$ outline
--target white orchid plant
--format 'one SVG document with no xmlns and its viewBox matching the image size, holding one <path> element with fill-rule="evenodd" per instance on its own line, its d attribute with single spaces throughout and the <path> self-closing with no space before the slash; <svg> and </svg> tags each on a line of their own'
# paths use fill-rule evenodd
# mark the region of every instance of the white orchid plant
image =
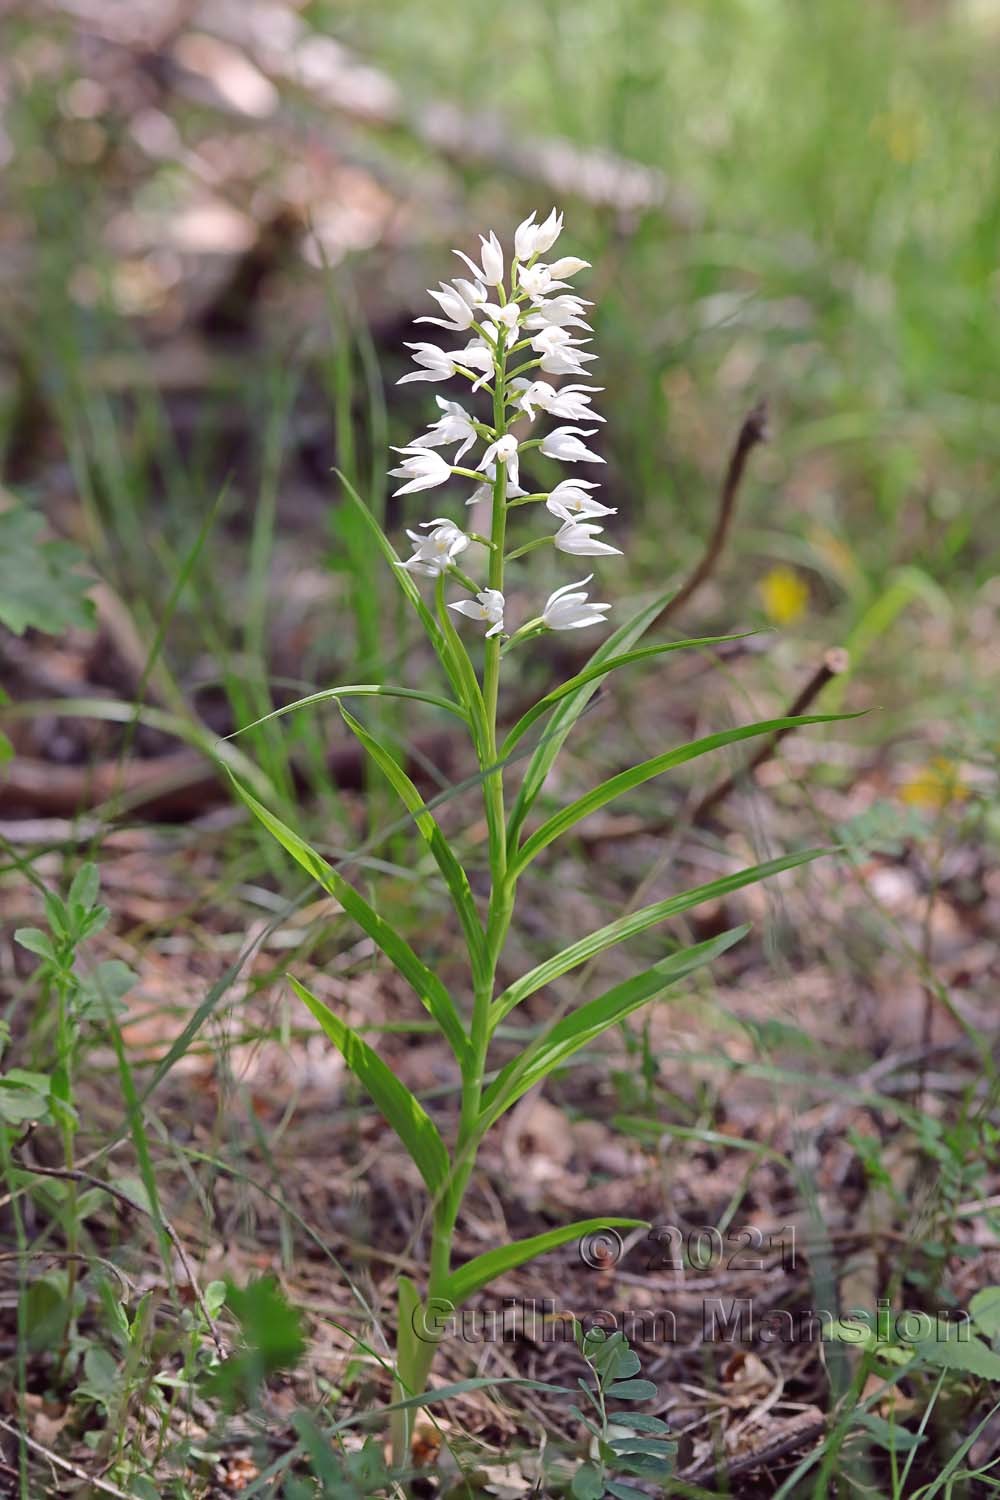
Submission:
<svg viewBox="0 0 1000 1500">
<path fill-rule="evenodd" d="M 512 979 L 502 969 L 520 879 L 549 846 L 592 813 L 654 777 L 737 741 L 827 719 L 829 715 L 786 717 L 730 728 L 672 748 L 611 777 L 573 801 L 535 816 L 558 753 L 602 681 L 615 671 L 684 647 L 710 648 L 731 636 L 638 645 L 671 595 L 654 598 L 603 640 L 584 668 L 545 693 L 500 737 L 498 712 L 503 661 L 520 645 L 546 632 L 605 626 L 609 604 L 590 600 L 585 579 L 555 589 L 539 613 L 511 629 L 505 592 L 507 565 L 546 543 L 576 558 L 621 555 L 603 537 L 601 522 L 616 512 L 594 498 L 595 482 L 569 477 L 543 490 L 527 483 L 534 453 L 573 465 L 604 462 L 585 442 L 599 431 L 590 400 L 599 388 L 579 382 L 558 386 L 542 376 L 579 377 L 591 360 L 584 301 L 566 286 L 588 263 L 572 256 L 542 261 L 562 232 L 562 216 L 554 211 L 539 224 L 534 214 L 517 227 L 509 270 L 497 235 L 482 238 L 480 264 L 459 253 L 471 274 L 431 292 L 443 316 L 421 319 L 469 340 L 451 352 L 426 342 L 411 344 L 416 368 L 399 383 L 460 379 L 489 408 L 481 415 L 438 397 L 440 415 L 425 433 L 401 449 L 399 497 L 460 481 L 476 485 L 464 504 L 489 509 L 489 524 L 480 534 L 441 514 L 408 530 L 413 554 L 403 562 L 358 495 L 344 482 L 427 635 L 450 687 L 447 697 L 414 687 L 368 682 L 324 690 L 278 711 L 335 698 L 345 723 L 399 796 L 449 895 L 466 950 L 467 983 L 451 989 L 348 879 L 244 788 L 239 793 L 264 826 L 363 930 L 412 987 L 452 1053 L 461 1104 L 450 1135 L 360 1035 L 295 977 L 289 981 L 400 1139 L 427 1186 L 430 1239 L 425 1284 L 399 1276 L 394 1415 L 396 1457 L 404 1460 L 410 1414 L 420 1401 L 439 1339 L 442 1310 L 455 1309 L 503 1273 L 602 1226 L 634 1226 L 638 1221 L 602 1216 L 560 1226 L 455 1264 L 455 1231 L 483 1137 L 518 1100 L 577 1052 L 739 940 L 744 926 L 686 948 L 672 941 L 658 963 L 577 1005 L 549 1003 L 549 1019 L 524 1047 L 496 1063 L 497 1030 L 517 1006 L 616 945 L 705 902 L 812 859 L 820 850 L 799 851 L 745 868 L 621 916 Z M 488 833 L 489 895 L 478 901 L 468 878 L 462 841 L 448 839 L 399 757 L 345 708 L 345 700 L 378 694 L 420 700 L 449 715 L 472 740 Z M 511 548 L 508 525 L 534 507 L 555 518 L 559 526 Z M 484 626 L 482 651 L 470 650 L 456 627 L 456 613 Z M 477 582 L 464 571 L 473 548 L 485 557 L 485 581 Z M 539 416 L 569 421 L 540 436 L 529 436 Z M 419 591 L 423 579 L 434 581 L 432 604 Z M 437 451 L 456 447 L 452 463 Z M 467 455 L 482 443 L 478 462 Z"/>
</svg>

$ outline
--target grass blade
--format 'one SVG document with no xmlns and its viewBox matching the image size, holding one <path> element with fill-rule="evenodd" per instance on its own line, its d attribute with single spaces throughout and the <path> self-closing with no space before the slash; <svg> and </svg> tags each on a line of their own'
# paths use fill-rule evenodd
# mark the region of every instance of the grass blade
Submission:
<svg viewBox="0 0 1000 1500">
<path fill-rule="evenodd" d="M 242 726 L 225 738 L 230 739 L 249 731 L 268 721 L 323 702 L 351 697 L 377 696 L 409 699 L 423 702 L 442 709 L 458 717 L 464 722 L 468 722 L 468 717 L 464 709 L 454 701 L 421 691 L 392 685 L 368 683 L 364 684 L 353 684 L 318 691 L 274 710 L 260 718 Z"/>
</svg>

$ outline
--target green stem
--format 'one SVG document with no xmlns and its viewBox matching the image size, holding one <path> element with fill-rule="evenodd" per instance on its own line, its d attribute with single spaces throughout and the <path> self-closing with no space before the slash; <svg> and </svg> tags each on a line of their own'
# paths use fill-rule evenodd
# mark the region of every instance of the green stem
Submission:
<svg viewBox="0 0 1000 1500">
<path fill-rule="evenodd" d="M 71 984 L 58 975 L 55 980 L 57 1000 L 57 1048 L 60 1102 L 60 1134 L 62 1142 L 64 1166 L 69 1174 L 75 1172 L 75 1127 L 72 1114 L 74 1033 L 71 1011 Z M 65 1365 L 73 1329 L 73 1309 L 78 1269 L 79 1228 L 77 1213 L 78 1188 L 75 1181 L 68 1179 L 63 1204 L 64 1227 L 67 1253 L 66 1279 L 67 1283 L 66 1316 L 59 1358 L 60 1366 Z M 60 963 L 68 969 L 74 957 L 71 949 L 60 953 Z"/>
<path fill-rule="evenodd" d="M 431 1254 L 425 1308 L 436 1309 L 447 1293 L 456 1220 L 475 1163 L 482 1132 L 481 1106 L 490 1036 L 490 1021 L 499 958 L 513 911 L 514 884 L 508 876 L 506 816 L 502 770 L 497 766 L 497 724 L 502 640 L 498 636 L 486 640 L 481 694 L 475 678 L 469 683 L 471 719 L 483 778 L 483 798 L 489 836 L 491 887 L 486 935 L 487 961 L 474 986 L 469 1055 L 462 1068 L 460 1118 L 450 1180 L 432 1208 Z M 492 510 L 489 540 L 488 588 L 503 593 L 507 510 L 507 475 L 505 465 L 498 462 L 492 488 Z M 406 1341 L 405 1385 L 414 1393 L 424 1389 L 436 1347 L 434 1340 Z M 505 342 L 500 338 L 495 347 L 495 374 L 492 389 L 494 434 L 498 440 L 507 433 L 507 383 Z M 443 576 L 438 578 L 437 609 L 449 647 L 461 665 L 464 648 L 454 635 L 444 598 Z M 396 1463 L 407 1463 L 410 1423 L 406 1414 L 397 1414 L 402 1420 L 394 1422 L 393 1444 Z M 483 482 L 483 474 L 454 466 L 452 472 Z M 454 565 L 449 572 L 467 587 L 475 587 Z M 503 287 L 498 288 L 499 301 L 505 302 Z"/>
<path fill-rule="evenodd" d="M 532 540 L 513 550 L 505 556 L 504 562 L 509 562 L 521 557 L 541 547 L 551 544 L 554 540 L 554 535 L 546 535 Z"/>
</svg>

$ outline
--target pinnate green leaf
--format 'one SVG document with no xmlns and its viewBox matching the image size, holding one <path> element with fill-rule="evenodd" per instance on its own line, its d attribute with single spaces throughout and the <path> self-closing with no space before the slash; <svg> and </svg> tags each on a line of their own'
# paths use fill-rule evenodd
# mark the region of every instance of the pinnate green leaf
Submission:
<svg viewBox="0 0 1000 1500">
<path fill-rule="evenodd" d="M 657 1386 L 650 1381 L 642 1379 L 630 1379 L 612 1384 L 605 1393 L 610 1398 L 627 1401 L 642 1401 L 652 1399 L 657 1396 Z"/>
<path fill-rule="evenodd" d="M 969 1304 L 969 1311 L 973 1320 L 984 1335 L 989 1339 L 993 1339 L 1000 1335 L 1000 1286 L 989 1286 L 978 1291 L 972 1298 Z"/>
<path fill-rule="evenodd" d="M 571 1492 L 575 1500 L 601 1500 L 605 1492 L 604 1480 L 601 1471 L 596 1465 L 588 1463 L 581 1466 L 574 1475 L 571 1484 Z"/>
</svg>

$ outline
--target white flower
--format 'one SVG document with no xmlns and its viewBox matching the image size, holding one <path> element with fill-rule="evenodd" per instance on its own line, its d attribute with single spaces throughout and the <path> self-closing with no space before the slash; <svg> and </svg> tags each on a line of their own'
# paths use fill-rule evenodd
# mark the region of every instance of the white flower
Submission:
<svg viewBox="0 0 1000 1500">
<path fill-rule="evenodd" d="M 522 378 L 511 383 L 522 391 L 518 403 L 529 419 L 534 420 L 534 407 L 552 415 L 578 420 L 596 420 L 602 423 L 605 419 L 589 409 L 591 399 L 590 392 L 600 392 L 603 388 L 577 384 L 568 385 L 558 390 L 547 382 L 541 381 L 530 382 Z"/>
<path fill-rule="evenodd" d="M 551 594 L 542 613 L 543 623 L 551 630 L 576 629 L 599 623 L 605 623 L 605 615 L 612 605 L 602 602 L 590 602 L 586 592 L 571 592 L 580 589 L 592 579 L 592 574 L 579 582 L 566 585 Z"/>
<path fill-rule="evenodd" d="M 579 347 L 582 341 L 573 337 L 566 329 L 554 325 L 543 328 L 531 338 L 531 347 L 541 357 L 540 366 L 544 372 L 552 374 L 584 374 L 584 362 L 596 360 L 596 355 L 583 352 Z"/>
<path fill-rule="evenodd" d="M 451 378 L 455 373 L 455 367 L 452 357 L 433 344 L 424 343 L 407 343 L 406 347 L 414 351 L 414 362 L 419 366 L 425 367 L 401 377 L 397 384 L 401 384 L 418 381 L 438 381 Z"/>
<path fill-rule="evenodd" d="M 541 263 L 531 267 L 523 267 L 519 269 L 518 279 L 520 288 L 528 294 L 533 300 L 543 296 L 555 287 L 561 287 L 567 284 L 562 282 L 554 282 L 549 267 Z"/>
<path fill-rule="evenodd" d="M 463 456 L 476 441 L 477 433 L 472 419 L 459 403 L 436 397 L 437 404 L 444 414 L 439 420 L 431 425 L 428 432 L 416 438 L 409 444 L 409 448 L 435 448 L 455 442 L 462 444 L 454 455 L 453 463 L 459 464 Z"/>
<path fill-rule="evenodd" d="M 504 260 L 502 248 L 495 232 L 491 231 L 489 240 L 480 235 L 482 255 L 482 267 L 477 266 L 467 255 L 460 251 L 453 252 L 462 259 L 477 279 L 489 285 L 497 285 L 502 282 L 504 274 Z"/>
<path fill-rule="evenodd" d="M 511 484 L 517 488 L 519 480 L 518 441 L 513 435 L 507 434 L 489 445 L 478 468 L 481 472 L 496 462 L 503 464 L 507 471 Z"/>
<path fill-rule="evenodd" d="M 462 278 L 455 278 L 452 283 L 458 293 L 470 308 L 475 309 L 485 304 L 488 298 L 488 294 L 485 287 L 479 280 L 472 282 Z"/>
<path fill-rule="evenodd" d="M 520 310 L 515 303 L 511 302 L 501 306 L 489 303 L 484 304 L 482 311 L 492 320 L 494 325 L 500 325 L 506 328 L 508 335 L 512 329 L 516 332 L 520 321 Z"/>
<path fill-rule="evenodd" d="M 545 455 L 564 462 L 586 461 L 604 463 L 604 459 L 587 448 L 575 434 L 586 436 L 593 436 L 599 429 L 587 429 L 569 426 L 563 426 L 554 429 L 544 438 L 540 446 L 540 452 Z"/>
<path fill-rule="evenodd" d="M 481 371 L 480 378 L 473 383 L 472 390 L 476 392 L 494 371 L 494 353 L 480 337 L 472 340 L 461 350 L 451 351 L 450 357 L 458 365 L 473 371 Z"/>
<path fill-rule="evenodd" d="M 446 571 L 451 562 L 470 546 L 470 538 L 447 518 L 437 518 L 429 522 L 420 523 L 423 528 L 432 528 L 427 536 L 407 530 L 415 550 L 410 559 L 399 565 L 410 571 L 434 577 Z"/>
<path fill-rule="evenodd" d="M 563 215 L 553 208 L 545 221 L 539 225 L 535 224 L 535 211 L 518 226 L 515 232 L 515 256 L 522 261 L 530 260 L 534 255 L 541 254 L 548 250 L 558 238 L 563 226 Z"/>
<path fill-rule="evenodd" d="M 592 304 L 572 295 L 562 295 L 539 301 L 525 321 L 525 327 L 531 329 L 545 328 L 550 326 L 567 327 L 575 327 L 590 331 L 590 325 L 583 319 L 583 309 Z"/>
<path fill-rule="evenodd" d="M 588 492 L 599 487 L 594 482 L 571 479 L 563 481 L 553 489 L 546 499 L 546 508 L 561 520 L 568 521 L 589 519 L 618 513 L 615 509 L 604 506 Z"/>
<path fill-rule="evenodd" d="M 496 477 L 496 464 L 492 462 L 486 463 L 480 466 L 485 471 L 488 481 L 478 485 L 473 493 L 466 501 L 466 505 L 472 505 L 482 500 L 490 500 L 492 495 L 492 485 Z M 521 497 L 529 493 L 513 480 L 508 469 L 508 478 L 506 488 L 506 496 L 508 500 Z"/>
<path fill-rule="evenodd" d="M 584 556 L 611 555 L 622 555 L 620 550 L 594 539 L 604 529 L 591 523 L 567 520 L 553 539 L 556 548 L 571 555 Z"/>
<path fill-rule="evenodd" d="M 441 291 L 428 290 L 429 295 L 437 301 L 445 314 L 445 318 L 423 316 L 416 319 L 417 323 L 427 322 L 454 332 L 463 332 L 471 326 L 473 321 L 473 309 L 458 291 L 441 281 Z"/>
<path fill-rule="evenodd" d="M 467 498 L 465 502 L 466 506 L 471 506 L 484 501 L 489 501 L 492 496 L 492 487 L 490 483 L 485 482 L 476 486 L 475 490 L 471 496 Z M 495 478 L 495 466 L 490 466 L 493 468 Z M 511 493 L 508 487 L 508 495 Z"/>
<path fill-rule="evenodd" d="M 572 276 L 584 269 L 589 268 L 590 263 L 576 257 L 568 256 L 559 259 L 549 264 L 548 271 L 553 278 Z"/>
<path fill-rule="evenodd" d="M 401 465 L 389 471 L 392 476 L 403 478 L 408 481 L 393 493 L 398 496 L 435 487 L 447 481 L 451 476 L 451 466 L 432 450 L 415 444 L 393 450 L 406 455 Z"/>
<path fill-rule="evenodd" d="M 451 603 L 449 607 L 470 618 L 489 622 L 491 628 L 486 631 L 486 636 L 490 637 L 500 634 L 503 629 L 503 615 L 505 602 L 503 594 L 496 590 L 487 588 L 477 593 L 475 600 L 465 599 Z"/>
<path fill-rule="evenodd" d="M 482 251 L 483 280 L 489 285 L 498 285 L 503 281 L 504 273 L 504 259 L 502 247 L 495 233 L 491 231 L 488 242 L 484 237 L 480 236 Z"/>
</svg>

